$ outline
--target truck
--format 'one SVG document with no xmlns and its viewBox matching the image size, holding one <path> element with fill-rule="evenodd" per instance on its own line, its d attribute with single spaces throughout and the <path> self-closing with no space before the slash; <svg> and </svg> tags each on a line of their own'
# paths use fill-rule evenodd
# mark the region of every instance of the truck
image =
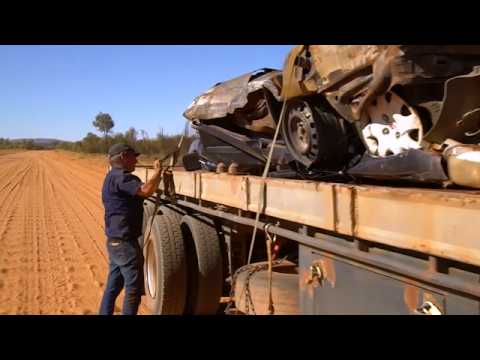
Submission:
<svg viewBox="0 0 480 360">
<path fill-rule="evenodd" d="M 255 176 L 199 171 L 190 172 L 178 169 L 171 172 L 167 186 L 163 183 L 156 195 L 145 201 L 145 230 L 152 221 L 150 240 L 144 248 L 145 262 L 146 303 L 153 314 L 222 314 L 230 304 L 229 313 L 262 314 L 480 314 L 480 245 L 476 223 L 480 207 L 480 192 L 472 190 L 452 190 L 348 184 L 286 179 L 265 179 Z M 274 237 L 280 248 L 277 258 L 271 261 L 271 292 L 269 286 L 267 240 Z M 135 174 L 146 181 L 153 170 L 147 168 L 137 168 Z M 248 259 L 254 225 L 258 227 L 250 263 Z M 259 207 L 262 213 L 256 225 L 255 214 Z M 264 196 L 258 196 L 262 187 Z"/>
<path fill-rule="evenodd" d="M 480 46 L 360 46 L 298 46 L 288 55 L 283 70 L 262 69 L 216 85 L 194 100 L 184 114 L 199 134 L 192 151 L 183 158 L 184 168 L 170 168 L 163 172 L 163 181 L 156 194 L 144 202 L 144 231 L 140 241 L 144 249 L 146 304 L 153 314 L 258 314 L 281 315 L 314 314 L 480 314 L 480 245 L 474 225 L 480 204 L 480 148 L 480 96 Z M 150 178 L 151 166 L 136 168 L 135 174 L 145 181 Z"/>
</svg>

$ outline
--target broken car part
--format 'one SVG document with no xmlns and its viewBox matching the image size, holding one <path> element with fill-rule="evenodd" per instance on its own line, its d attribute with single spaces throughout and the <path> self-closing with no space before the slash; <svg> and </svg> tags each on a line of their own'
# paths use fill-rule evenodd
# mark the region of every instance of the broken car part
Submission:
<svg viewBox="0 0 480 360">
<path fill-rule="evenodd" d="M 403 153 L 382 158 L 373 156 L 366 152 L 359 163 L 347 170 L 347 173 L 355 177 L 361 177 L 370 178 L 378 180 L 402 180 L 423 183 L 434 183 L 441 184 L 449 179 L 442 165 L 442 157 L 439 155 L 425 152 L 420 150 L 410 149 Z"/>
<path fill-rule="evenodd" d="M 377 156 L 386 156 L 417 148 L 423 140 L 424 148 L 428 148 L 429 144 L 438 144 L 449 138 L 465 143 L 475 143 L 480 141 L 480 75 L 478 67 L 480 63 L 480 45 L 447 45 L 441 46 L 423 45 L 301 45 L 291 51 L 285 64 L 284 74 L 295 73 L 295 77 L 283 80 L 282 99 L 307 99 L 321 94 L 342 118 L 358 125 L 359 134 L 371 154 Z M 398 136 L 390 124 L 398 125 L 403 129 Z M 394 102 L 386 107 L 384 100 L 388 96 L 392 96 Z M 373 111 L 380 102 L 382 106 L 382 111 Z M 402 109 L 408 110 L 402 115 Z"/>
<path fill-rule="evenodd" d="M 444 156 L 447 162 L 449 175 L 450 180 L 455 184 L 468 187 L 480 189 L 480 145 L 457 145 L 445 149 Z"/>
</svg>

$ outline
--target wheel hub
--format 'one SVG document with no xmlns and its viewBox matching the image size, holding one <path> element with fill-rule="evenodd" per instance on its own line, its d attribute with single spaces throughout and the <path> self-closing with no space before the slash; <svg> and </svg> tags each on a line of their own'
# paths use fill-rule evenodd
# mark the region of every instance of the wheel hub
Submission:
<svg viewBox="0 0 480 360">
<path fill-rule="evenodd" d="M 295 152 L 299 155 L 309 159 L 315 159 L 316 155 L 318 151 L 318 147 L 315 142 L 317 138 L 317 129 L 310 107 L 304 102 L 297 102 L 290 112 L 286 120 L 287 137 Z"/>
<path fill-rule="evenodd" d="M 157 276 L 156 257 L 153 243 L 150 241 L 147 248 L 146 257 L 147 270 L 146 273 L 146 281 L 148 289 L 147 289 L 151 298 L 156 298 Z"/>
<path fill-rule="evenodd" d="M 420 149 L 423 136 L 423 127 L 418 113 L 397 95 L 391 92 L 377 98 L 367 107 L 363 113 L 361 121 L 365 125 L 362 130 L 362 135 L 369 152 L 374 155 L 382 157 L 399 154 L 411 149 Z"/>
<path fill-rule="evenodd" d="M 290 119 L 290 127 L 292 136 L 292 140 L 294 141 L 295 146 L 301 154 L 308 154 L 310 150 L 311 146 L 311 135 L 309 127 L 311 127 L 304 121 L 306 120 L 296 116 Z"/>
</svg>

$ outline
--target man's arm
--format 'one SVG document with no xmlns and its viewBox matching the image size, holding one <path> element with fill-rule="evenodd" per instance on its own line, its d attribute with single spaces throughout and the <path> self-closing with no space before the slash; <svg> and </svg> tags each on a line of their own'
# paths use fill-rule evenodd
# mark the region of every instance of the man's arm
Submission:
<svg viewBox="0 0 480 360">
<path fill-rule="evenodd" d="M 158 188 L 161 178 L 161 165 L 159 160 L 154 161 L 154 169 L 155 171 L 153 176 L 144 184 L 139 188 L 136 194 L 137 195 L 141 197 L 147 198 L 153 195 L 154 193 Z"/>
</svg>

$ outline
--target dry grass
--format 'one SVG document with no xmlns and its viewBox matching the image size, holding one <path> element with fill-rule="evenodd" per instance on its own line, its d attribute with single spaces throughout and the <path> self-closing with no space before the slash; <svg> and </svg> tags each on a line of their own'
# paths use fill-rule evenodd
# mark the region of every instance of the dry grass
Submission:
<svg viewBox="0 0 480 360">
<path fill-rule="evenodd" d="M 0 156 L 4 155 L 17 153 L 22 152 L 27 150 L 24 149 L 0 149 Z"/>
<path fill-rule="evenodd" d="M 97 154 L 83 153 L 75 152 L 64 150 L 56 149 L 55 152 L 59 154 L 63 154 L 68 156 L 70 158 L 77 160 L 89 160 L 93 162 L 97 162 L 100 165 L 107 165 L 107 156 L 103 154 Z M 153 162 L 161 156 L 157 156 L 145 155 L 141 154 L 138 158 L 138 165 L 153 165 Z M 167 165 L 168 161 L 169 160 L 165 161 L 165 165 Z"/>
</svg>

